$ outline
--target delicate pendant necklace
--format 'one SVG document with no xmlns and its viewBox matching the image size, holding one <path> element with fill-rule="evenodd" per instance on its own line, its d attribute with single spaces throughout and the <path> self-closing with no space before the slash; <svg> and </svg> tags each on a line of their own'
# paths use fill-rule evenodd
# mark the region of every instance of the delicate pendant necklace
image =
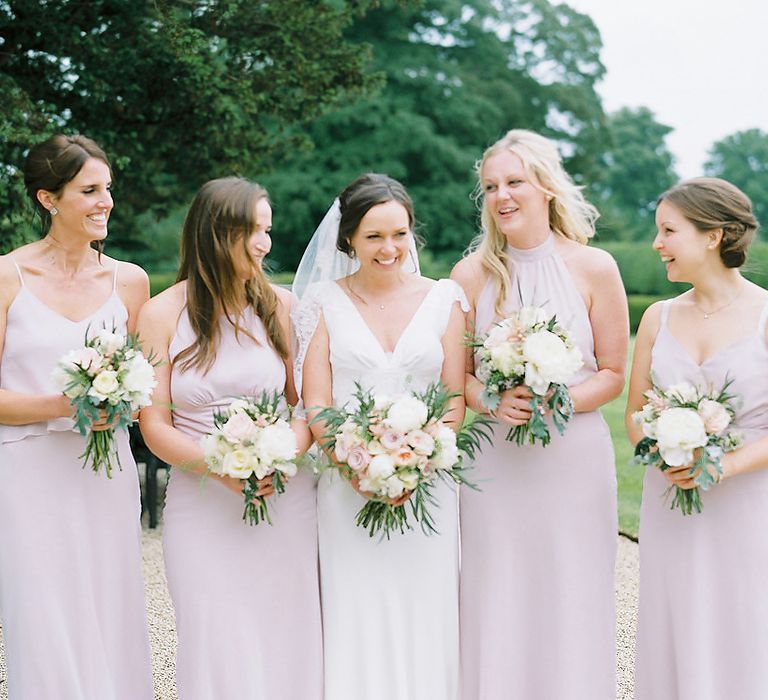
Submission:
<svg viewBox="0 0 768 700">
<path fill-rule="evenodd" d="M 375 304 L 371 304 L 364 298 L 353 289 L 350 283 L 349 277 L 346 281 L 347 288 L 352 295 L 366 306 L 370 306 L 374 305 L 378 307 L 379 310 L 385 310 L 385 304 L 381 303 Z"/>
<path fill-rule="evenodd" d="M 710 311 L 706 311 L 694 300 L 694 305 L 703 315 L 704 320 L 708 320 L 710 317 L 727 308 L 737 300 L 740 296 L 744 288 L 743 284 L 734 297 L 724 304 Z"/>
</svg>

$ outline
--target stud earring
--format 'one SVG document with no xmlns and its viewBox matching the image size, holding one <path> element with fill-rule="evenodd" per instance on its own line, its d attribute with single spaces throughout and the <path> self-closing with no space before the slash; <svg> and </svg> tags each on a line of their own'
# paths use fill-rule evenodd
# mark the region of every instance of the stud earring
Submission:
<svg viewBox="0 0 768 700">
<path fill-rule="evenodd" d="M 58 211 L 56 207 L 52 207 L 49 211 L 50 215 L 52 216 L 56 216 L 58 213 Z"/>
</svg>

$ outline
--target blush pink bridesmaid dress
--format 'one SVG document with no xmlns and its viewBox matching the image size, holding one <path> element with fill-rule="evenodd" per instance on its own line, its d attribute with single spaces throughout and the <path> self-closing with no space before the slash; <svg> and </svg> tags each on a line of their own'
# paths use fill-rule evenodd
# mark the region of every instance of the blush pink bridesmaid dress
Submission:
<svg viewBox="0 0 768 700">
<path fill-rule="evenodd" d="M 180 700 L 320 700 L 322 696 L 322 647 L 317 542 L 316 491 L 313 474 L 300 470 L 288 483 L 284 493 L 269 501 L 273 525 L 263 522 L 253 527 L 242 520 L 243 497 L 215 481 L 173 467 L 166 496 L 163 539 L 166 573 L 175 611 L 178 637 L 177 684 Z M 173 366 L 171 386 L 174 426 L 196 440 L 213 429 L 213 410 L 229 403 L 234 396 L 260 396 L 263 390 L 283 392 L 285 384 L 285 364 L 269 343 L 263 323 L 249 307 L 239 321 L 259 341 L 259 345 L 242 332 L 236 338 L 233 326 L 223 318 L 215 362 L 207 373 Z M 182 312 L 169 350 L 170 360 L 195 340 L 186 311 Z"/>
<path fill-rule="evenodd" d="M 497 425 L 492 445 L 484 445 L 475 463 L 475 477 L 483 491 L 462 490 L 460 508 L 462 554 L 460 611 L 462 700 L 612 700 L 616 697 L 615 604 L 613 582 L 618 530 L 614 457 L 609 431 L 599 411 L 575 414 L 562 437 L 553 427 L 551 444 L 521 447 L 505 440 L 507 425 Z M 545 306 L 572 334 L 584 357 L 584 366 L 570 384 L 582 383 L 596 372 L 592 333 L 586 305 L 558 251 L 553 233 L 543 244 L 531 249 L 507 248 L 513 291 L 505 303 L 507 314 L 523 305 Z M 497 319 L 495 312 L 495 288 L 490 282 L 479 298 L 476 311 L 477 332 L 485 333 Z"/>
<path fill-rule="evenodd" d="M 112 479 L 81 465 L 86 439 L 74 431 L 70 418 L 17 426 L 0 425 L 0 615 L 6 647 L 9 697 L 13 700 L 152 700 L 153 691 L 140 545 L 140 497 L 138 476 L 125 432 L 115 431 L 123 471 L 115 470 Z M 103 305 L 83 320 L 73 321 L 45 306 L 25 284 L 20 270 L 21 288 L 9 308 L 0 372 L 0 387 L 11 391 L 35 394 L 57 394 L 50 375 L 58 360 L 67 352 L 83 345 L 87 328 L 116 327 L 124 332 L 128 314 L 115 289 Z"/>
<path fill-rule="evenodd" d="M 648 469 L 645 474 L 640 521 L 640 590 L 636 652 L 636 700 L 765 700 L 768 696 L 768 538 L 768 469 L 731 477 L 702 494 L 703 513 L 683 516 L 679 510 L 671 510 L 666 492 L 670 484 L 657 469 Z M 765 341 L 768 306 L 764 309 L 754 332 L 724 347 L 700 365 L 689 356 L 667 326 L 672 300 L 663 305 L 660 328 L 652 350 L 651 368 L 662 387 L 685 381 L 719 390 L 727 378 L 733 380 L 729 390 L 743 400 L 732 428 L 741 432 L 746 444 L 768 436 L 768 349 Z"/>
</svg>

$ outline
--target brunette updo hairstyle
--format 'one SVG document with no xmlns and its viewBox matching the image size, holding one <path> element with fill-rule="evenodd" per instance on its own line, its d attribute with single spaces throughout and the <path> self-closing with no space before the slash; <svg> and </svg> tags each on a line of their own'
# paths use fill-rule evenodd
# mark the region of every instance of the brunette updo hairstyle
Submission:
<svg viewBox="0 0 768 700">
<path fill-rule="evenodd" d="M 384 174 L 372 173 L 367 173 L 360 176 L 350 183 L 339 196 L 340 211 L 341 216 L 337 241 L 337 250 L 353 258 L 354 252 L 350 243 L 363 217 L 373 206 L 391 201 L 396 201 L 406 209 L 409 221 L 409 227 L 413 233 L 415 221 L 413 203 L 404 186 L 398 181 Z"/>
<path fill-rule="evenodd" d="M 658 198 L 657 205 L 665 200 L 673 205 L 702 233 L 720 228 L 724 231 L 719 249 L 721 259 L 726 268 L 739 268 L 746 262 L 748 249 L 755 237 L 759 224 L 753 213 L 751 199 L 737 187 L 723 179 L 701 177 L 683 181 L 665 192 Z"/>
<path fill-rule="evenodd" d="M 110 164 L 104 151 L 90 138 L 80 135 L 69 135 L 57 134 L 32 147 L 29 151 L 23 169 L 25 188 L 35 210 L 41 219 L 43 234 L 51 227 L 51 213 L 37 200 L 37 192 L 44 189 L 58 197 L 65 185 L 75 178 L 89 158 L 97 158 L 106 164 L 111 170 Z"/>
</svg>

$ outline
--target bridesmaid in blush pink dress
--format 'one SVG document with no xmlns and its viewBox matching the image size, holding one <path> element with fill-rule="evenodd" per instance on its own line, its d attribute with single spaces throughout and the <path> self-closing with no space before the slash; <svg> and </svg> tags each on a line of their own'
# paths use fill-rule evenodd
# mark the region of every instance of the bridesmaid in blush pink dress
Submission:
<svg viewBox="0 0 768 700">
<path fill-rule="evenodd" d="M 111 172 L 104 152 L 88 137 L 57 135 L 31 148 L 24 169 L 27 191 L 48 230 L 43 239 L 21 247 L 0 258 L 0 616 L 6 648 L 9 697 L 13 700 L 152 700 L 153 694 L 140 545 L 140 496 L 137 472 L 124 430 L 114 433 L 122 467 L 109 478 L 82 465 L 85 438 L 75 431 L 70 401 L 56 389 L 50 374 L 63 354 L 82 346 L 88 329 L 116 326 L 121 333 L 132 330 L 139 307 L 148 297 L 148 278 L 139 267 L 114 260 L 96 250 L 107 236 L 107 224 L 113 204 L 110 192 Z"/>
<path fill-rule="evenodd" d="M 483 233 L 477 250 L 458 263 L 452 276 L 465 288 L 471 304 L 470 329 L 481 335 L 520 306 L 542 306 L 570 331 L 584 358 L 584 365 L 569 385 L 576 412 L 562 437 L 553 427 L 550 445 L 519 446 L 504 439 L 510 427 L 523 424 L 530 418 L 529 391 L 521 387 L 505 392 L 494 414 L 498 421 L 491 446 L 484 446 L 475 463 L 477 480 L 483 491 L 462 490 L 460 503 L 462 562 L 460 583 L 461 697 L 465 700 L 520 698 L 527 700 L 613 700 L 615 696 L 615 612 L 613 582 L 617 527 L 615 466 L 609 430 L 597 409 L 622 391 L 628 335 L 626 301 L 616 265 L 605 252 L 586 246 L 596 214 L 562 168 L 556 148 L 541 135 L 515 129 L 487 150 L 477 170 L 483 197 Z M 490 412 L 478 398 L 482 388 L 469 361 L 466 391 L 467 406 L 480 413 Z"/>
<path fill-rule="evenodd" d="M 666 265 L 669 280 L 692 283 L 692 289 L 674 299 L 654 304 L 644 315 L 636 340 L 626 422 L 631 440 L 636 443 L 643 435 L 630 416 L 645 403 L 643 393 L 650 388 L 650 373 L 663 388 L 685 381 L 716 390 L 730 379 L 729 392 L 741 399 L 732 428 L 743 435 L 743 447 L 724 455 L 722 480 L 702 495 L 702 512 L 686 516 L 670 507 L 669 487 L 676 485 L 686 489 L 694 486 L 688 465 L 667 470 L 648 469 L 645 474 L 640 524 L 640 585 L 635 692 L 637 700 L 763 700 L 768 697 L 768 601 L 765 590 L 768 573 L 768 359 L 768 292 L 745 280 L 739 272 L 757 227 L 748 197 L 728 182 L 712 178 L 697 178 L 679 184 L 660 196 L 656 216 L 658 232 L 653 245 Z"/>
<path fill-rule="evenodd" d="M 179 282 L 152 299 L 142 310 L 138 326 L 144 343 L 163 359 L 153 405 L 142 411 L 141 428 L 148 447 L 172 466 L 164 513 L 164 549 L 167 578 L 176 616 L 178 640 L 177 685 L 180 700 L 319 700 L 322 696 L 322 655 L 317 557 L 317 521 L 314 477 L 300 470 L 287 484 L 285 492 L 269 502 L 273 525 L 264 522 L 252 526 L 243 521 L 242 482 L 228 477 L 202 476 L 206 469 L 199 440 L 213 429 L 213 412 L 238 396 L 260 396 L 263 391 L 283 393 L 292 404 L 296 401 L 288 346 L 291 293 L 268 284 L 260 263 L 270 249 L 271 209 L 265 189 L 239 177 L 207 182 L 194 199 L 184 225 Z M 311 440 L 305 421 L 292 421 L 302 452 Z M 265 479 L 264 496 L 272 492 Z"/>
</svg>

